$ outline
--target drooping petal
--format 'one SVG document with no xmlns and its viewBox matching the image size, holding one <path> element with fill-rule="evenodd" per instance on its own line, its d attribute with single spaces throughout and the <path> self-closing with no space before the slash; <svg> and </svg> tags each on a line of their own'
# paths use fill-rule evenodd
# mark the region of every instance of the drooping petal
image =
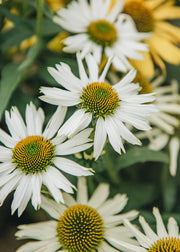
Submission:
<svg viewBox="0 0 180 252">
<path fill-rule="evenodd" d="M 95 130 L 94 143 L 94 151 L 93 156 L 97 159 L 100 155 L 103 149 L 105 142 L 107 138 L 107 134 L 105 126 L 105 123 L 103 118 L 99 118 L 97 121 Z"/>
<path fill-rule="evenodd" d="M 56 111 L 51 118 L 48 123 L 43 133 L 43 136 L 48 139 L 51 139 L 57 132 L 64 120 L 66 114 L 67 108 L 65 107 L 60 107 L 62 106 L 58 107 Z"/>
<path fill-rule="evenodd" d="M 59 157 L 55 157 L 53 163 L 54 161 L 55 166 L 56 166 L 61 170 L 72 175 L 77 176 L 85 176 L 92 175 L 92 169 L 88 168 L 86 168 L 82 166 L 71 160 L 65 158 Z"/>
</svg>

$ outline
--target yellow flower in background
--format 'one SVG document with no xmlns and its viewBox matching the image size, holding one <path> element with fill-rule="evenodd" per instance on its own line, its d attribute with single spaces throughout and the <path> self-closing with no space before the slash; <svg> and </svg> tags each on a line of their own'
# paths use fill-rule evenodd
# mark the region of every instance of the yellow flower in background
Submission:
<svg viewBox="0 0 180 252">
<path fill-rule="evenodd" d="M 62 52 L 62 50 L 64 46 L 63 39 L 67 38 L 68 37 L 68 33 L 66 32 L 62 32 L 60 33 L 51 40 L 48 42 L 47 47 L 50 51 L 57 52 Z"/>
<path fill-rule="evenodd" d="M 58 53 L 62 52 L 62 50 L 64 46 L 63 39 L 67 38 L 68 37 L 68 33 L 66 32 L 62 32 L 56 35 L 53 39 L 48 42 L 47 47 L 50 51 L 56 52 Z M 46 0 L 46 2 L 49 7 L 53 12 L 57 12 L 60 8 L 64 8 L 66 5 L 67 0 Z"/>
<path fill-rule="evenodd" d="M 4 26 L 2 27 L 1 32 L 3 32 L 8 30 L 14 27 L 14 23 L 6 18 L 5 18 L 4 22 Z M 15 8 L 11 8 L 11 10 L 10 10 L 12 14 L 18 15 L 18 10 Z"/>
<path fill-rule="evenodd" d="M 175 2 L 174 0 L 125 0 L 124 10 L 123 11 L 131 16 L 135 22 L 139 32 L 152 32 L 152 37 L 146 40 L 146 42 L 149 46 L 150 52 L 144 52 L 145 59 L 140 61 L 134 60 L 131 61 L 134 67 L 140 71 L 144 76 L 149 77 L 154 77 L 154 63 L 158 65 L 161 69 L 164 75 L 166 72 L 166 68 L 163 60 L 171 64 L 178 65 L 180 64 L 180 50 L 178 47 L 180 40 L 180 28 L 173 25 L 166 21 L 180 18 L 180 7 L 174 6 Z M 112 0 L 112 5 L 114 5 L 118 0 Z"/>
<path fill-rule="evenodd" d="M 59 9 L 65 7 L 65 1 L 63 0 L 46 0 L 46 2 L 51 10 L 54 12 L 58 11 Z"/>
</svg>

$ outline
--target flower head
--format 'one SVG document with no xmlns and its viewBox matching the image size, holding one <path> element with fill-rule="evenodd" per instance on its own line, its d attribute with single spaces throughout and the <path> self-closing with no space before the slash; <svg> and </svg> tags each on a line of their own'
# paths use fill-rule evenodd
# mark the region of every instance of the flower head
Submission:
<svg viewBox="0 0 180 252">
<path fill-rule="evenodd" d="M 67 8 L 63 8 L 57 12 L 57 16 L 54 17 L 54 21 L 68 31 L 73 33 L 74 35 L 70 36 L 64 40 L 65 46 L 64 51 L 74 53 L 80 50 L 82 58 L 88 53 L 92 53 L 99 64 L 100 62 L 103 51 L 107 57 L 114 56 L 113 61 L 113 65 L 119 70 L 126 71 L 132 68 L 131 64 L 129 63 L 128 58 L 140 60 L 144 58 L 140 52 L 148 51 L 147 45 L 140 42 L 141 40 L 151 36 L 147 33 L 138 32 L 132 19 L 129 15 L 124 14 L 120 14 L 123 7 L 123 1 L 118 1 L 116 5 L 115 5 L 110 12 L 110 6 L 111 2 L 108 0 L 91 0 L 89 4 L 87 0 L 79 0 L 76 2 L 74 1 L 67 6 Z"/>
<path fill-rule="evenodd" d="M 100 184 L 92 195 L 88 200 L 88 195 L 86 181 L 84 177 L 80 177 L 78 181 L 77 199 L 76 200 L 70 195 L 64 192 L 65 205 L 59 203 L 59 204 L 50 199 L 43 197 L 42 202 L 42 208 L 55 220 L 48 221 L 41 223 L 19 226 L 19 230 L 16 234 L 17 237 L 23 239 L 24 237 L 37 240 L 39 241 L 28 243 L 18 249 L 18 252 L 36 249 L 53 252 L 58 251 L 88 252 L 95 251 L 103 251 L 107 252 L 112 251 L 119 251 L 111 243 L 111 239 L 119 240 L 119 239 L 127 242 L 130 241 L 131 234 L 122 224 L 124 218 L 132 220 L 137 216 L 138 212 L 134 210 L 126 213 L 120 213 L 126 205 L 127 201 L 126 195 L 117 194 L 113 199 L 107 199 L 109 194 L 109 186 L 104 183 Z"/>
<path fill-rule="evenodd" d="M 40 97 L 42 100 L 52 104 L 67 106 L 72 106 L 76 105 L 79 108 L 75 112 L 63 126 L 59 131 L 59 135 L 69 135 L 78 130 L 88 126 L 91 122 L 95 123 L 94 150 L 94 157 L 98 158 L 102 151 L 107 138 L 116 152 L 121 153 L 121 150 L 125 151 L 122 141 L 124 139 L 133 144 L 140 144 L 139 140 L 128 130 L 124 123 L 128 123 L 141 130 L 146 130 L 150 129 L 146 120 L 151 112 L 155 111 L 154 105 L 150 104 L 142 104 L 144 103 L 148 103 L 154 100 L 153 94 L 138 94 L 139 89 L 139 85 L 132 82 L 136 74 L 136 70 L 131 70 L 126 76 L 114 85 L 110 85 L 105 79 L 109 67 L 111 63 L 111 58 L 109 60 L 100 76 L 98 73 L 98 66 L 93 56 L 89 54 L 85 57 L 89 72 L 89 78 L 87 75 L 84 68 L 79 54 L 77 54 L 80 78 L 77 78 L 71 71 L 68 65 L 60 62 L 60 65 L 56 65 L 57 69 L 51 68 L 48 69 L 50 73 L 55 79 L 60 84 L 66 89 L 41 87 L 41 92 L 45 95 Z"/>
<path fill-rule="evenodd" d="M 123 12 L 131 16 L 135 22 L 137 30 L 140 32 L 151 32 L 152 36 L 145 41 L 149 46 L 149 52 L 145 52 L 145 61 L 136 61 L 131 62 L 135 68 L 136 68 L 148 77 L 154 77 L 154 63 L 158 65 L 161 69 L 164 74 L 167 70 L 163 61 L 165 61 L 171 64 L 180 65 L 180 50 L 178 47 L 180 40 L 180 29 L 166 21 L 175 19 L 180 18 L 180 7 L 174 6 L 175 2 L 174 0 L 163 1 L 159 0 L 125 0 L 124 8 Z M 112 0 L 115 4 L 118 0 Z"/>
<path fill-rule="evenodd" d="M 178 252 L 180 248 L 180 241 L 179 228 L 177 224 L 177 223 L 173 217 L 170 217 L 168 223 L 167 227 L 168 231 L 166 229 L 158 209 L 155 206 L 153 209 L 153 213 L 155 217 L 156 221 L 156 225 L 157 233 L 154 232 L 149 225 L 142 216 L 139 217 L 139 221 L 144 231 L 144 233 L 141 232 L 128 221 L 130 220 L 125 220 L 124 222 L 126 227 L 128 227 L 130 231 L 134 233 L 134 235 L 139 243 L 139 246 L 134 245 L 130 244 L 123 244 L 127 249 L 128 247 L 130 251 L 139 252 L 147 252 L 145 251 L 152 252 L 158 251 L 169 252 Z M 118 243 L 121 244 L 121 242 Z"/>
<path fill-rule="evenodd" d="M 37 110 L 31 102 L 26 108 L 26 126 L 17 108 L 13 107 L 10 113 L 6 111 L 6 122 L 11 135 L 11 136 L 1 129 L 0 130 L 0 140 L 4 146 L 0 146 L 0 172 L 1 176 L 0 181 L 0 198 L 1 206 L 7 196 L 11 191 L 15 190 L 14 197 L 11 208 L 13 214 L 17 208 L 19 217 L 26 207 L 30 199 L 35 209 L 39 207 L 41 203 L 41 188 L 44 184 L 57 202 L 64 201 L 60 189 L 69 193 L 73 192 L 72 188 L 74 187 L 61 172 L 62 171 L 77 176 L 86 176 L 92 174 L 91 169 L 88 169 L 62 156 L 72 154 L 86 149 L 92 146 L 88 137 L 91 132 L 91 128 L 74 135 L 69 141 L 65 136 L 57 137 L 55 135 L 63 121 L 66 113 L 66 108 L 62 107 L 58 107 L 56 111 L 52 117 L 44 130 L 42 130 L 44 121 L 44 111 L 40 108 Z"/>
</svg>

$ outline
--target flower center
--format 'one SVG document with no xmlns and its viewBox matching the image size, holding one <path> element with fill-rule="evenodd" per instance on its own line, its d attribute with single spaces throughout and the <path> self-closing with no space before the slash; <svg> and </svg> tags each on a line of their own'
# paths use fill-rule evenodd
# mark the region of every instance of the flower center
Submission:
<svg viewBox="0 0 180 252">
<path fill-rule="evenodd" d="M 148 32 L 153 31 L 154 27 L 154 21 L 153 14 L 150 8 L 141 0 L 131 0 L 126 2 L 124 8 L 123 12 L 130 15 L 133 19 L 139 32 Z"/>
<path fill-rule="evenodd" d="M 91 22 L 89 26 L 87 28 L 87 32 L 89 36 L 90 40 L 91 40 L 98 44 L 102 46 L 112 46 L 112 44 L 116 41 L 117 37 L 117 31 L 114 25 L 111 23 L 105 20 L 100 20 L 92 22 Z"/>
<path fill-rule="evenodd" d="M 135 83 L 139 83 L 140 87 L 142 88 L 139 92 L 139 94 L 143 94 L 152 93 L 153 91 L 152 86 L 141 74 L 137 72 L 136 76 L 133 81 Z"/>
<path fill-rule="evenodd" d="M 180 239 L 172 237 L 173 238 L 165 238 L 161 239 L 156 242 L 150 247 L 148 251 L 151 252 L 180 252 Z"/>
<path fill-rule="evenodd" d="M 81 106 L 81 107 L 86 109 L 87 112 L 91 112 L 94 116 L 98 117 L 102 116 L 104 117 L 108 115 L 113 114 L 115 110 L 119 105 L 119 98 L 117 93 L 112 87 L 110 84 L 104 83 L 95 82 L 86 86 L 83 90 L 82 94 L 80 98 L 82 99 Z"/>
<path fill-rule="evenodd" d="M 103 239 L 103 222 L 101 217 L 96 210 L 88 206 L 79 204 L 70 207 L 64 211 L 64 213 L 58 221 L 57 228 L 57 236 L 60 242 L 64 247 L 66 249 L 71 252 L 87 252 L 94 251 L 98 247 L 100 243 Z"/>
<path fill-rule="evenodd" d="M 13 162 L 15 163 L 17 168 L 19 168 L 24 172 L 27 174 L 32 174 L 44 171 L 46 171 L 46 167 L 52 163 L 52 159 L 54 156 L 54 145 L 48 140 L 41 136 L 28 136 L 28 137 L 24 139 L 17 143 L 17 144 L 13 150 L 13 154 L 12 159 L 13 157 Z"/>
</svg>

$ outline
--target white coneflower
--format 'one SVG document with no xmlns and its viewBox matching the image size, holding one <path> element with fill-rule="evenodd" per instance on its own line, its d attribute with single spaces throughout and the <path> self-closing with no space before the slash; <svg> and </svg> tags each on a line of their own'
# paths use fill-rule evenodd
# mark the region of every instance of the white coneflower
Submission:
<svg viewBox="0 0 180 252">
<path fill-rule="evenodd" d="M 41 190 L 42 184 L 45 185 L 57 202 L 61 201 L 63 202 L 62 194 L 59 188 L 69 193 L 73 192 L 72 188 L 74 187 L 59 170 L 77 176 L 83 176 L 92 175 L 91 169 L 88 169 L 64 157 L 69 154 L 73 154 L 86 149 L 92 146 L 88 137 L 91 132 L 91 129 L 84 130 L 68 140 L 64 136 L 60 137 L 56 137 L 55 135 L 63 121 L 66 113 L 66 108 L 62 107 L 58 107 L 56 111 L 52 117 L 44 130 L 42 130 L 44 121 L 44 111 L 40 108 L 37 110 L 31 102 L 26 108 L 26 126 L 17 108 L 13 107 L 10 113 L 6 111 L 5 117 L 8 128 L 10 132 L 11 136 L 1 129 L 0 130 L 0 141 L 5 145 L 0 147 L 0 204 L 2 205 L 4 200 L 11 191 L 15 190 L 11 208 L 13 214 L 18 208 L 18 215 L 20 216 L 26 207 L 30 199 L 35 209 L 37 209 L 41 203 Z"/>
<path fill-rule="evenodd" d="M 155 206 L 153 209 L 153 213 L 155 217 L 156 221 L 156 225 L 157 233 L 154 232 L 149 225 L 145 220 L 144 217 L 140 216 L 139 221 L 144 231 L 144 233 L 141 232 L 127 220 L 124 221 L 125 225 L 130 231 L 134 233 L 134 235 L 139 243 L 139 246 L 126 243 L 121 244 L 121 241 L 117 242 L 117 248 L 119 243 L 121 249 L 122 245 L 130 252 L 160 252 L 158 251 L 165 252 L 178 252 L 180 249 L 180 238 L 179 229 L 178 225 L 176 221 L 173 217 L 170 217 L 167 226 L 168 232 L 165 227 L 161 216 L 158 209 Z"/>
<path fill-rule="evenodd" d="M 98 158 L 102 151 L 107 138 L 108 137 L 110 143 L 116 152 L 121 153 L 121 150 L 125 151 L 122 141 L 124 139 L 132 144 L 140 145 L 140 142 L 127 128 L 124 123 L 128 123 L 140 130 L 149 130 L 150 128 L 146 120 L 151 112 L 155 111 L 154 105 L 146 103 L 154 101 L 154 96 L 152 93 L 148 94 L 138 94 L 139 89 L 139 85 L 132 82 L 136 74 L 136 70 L 131 70 L 123 79 L 119 81 L 113 86 L 106 82 L 105 79 L 107 72 L 111 63 L 110 59 L 99 77 L 98 72 L 98 66 L 93 56 L 89 54 L 85 57 L 89 72 L 89 77 L 87 76 L 79 54 L 77 54 L 80 78 L 77 78 L 71 71 L 68 65 L 62 63 L 56 65 L 57 69 L 51 67 L 48 69 L 50 73 L 60 85 L 61 85 L 66 89 L 58 88 L 41 87 L 41 92 L 45 95 L 40 97 L 44 101 L 55 105 L 72 106 L 77 106 L 78 109 L 70 118 L 59 131 L 58 135 L 70 135 L 78 129 L 88 126 L 92 120 L 95 124 L 94 147 L 94 157 Z"/>
<path fill-rule="evenodd" d="M 49 252 L 61 251 L 64 252 L 90 252 L 94 251 L 101 252 L 114 252 L 119 251 L 111 244 L 110 240 L 122 240 L 126 242 L 132 242 L 131 238 L 132 234 L 127 228 L 122 225 L 124 217 L 132 221 L 137 215 L 138 213 L 135 209 L 126 213 L 121 213 L 127 202 L 127 197 L 123 194 L 118 194 L 111 199 L 107 199 L 109 194 L 109 188 L 108 184 L 102 183 L 98 186 L 92 196 L 88 200 L 88 192 L 85 177 L 80 177 L 78 183 L 77 197 L 76 201 L 71 195 L 64 193 L 65 205 L 43 197 L 42 203 L 42 207 L 54 220 L 34 224 L 22 225 L 17 228 L 21 229 L 15 234 L 18 239 L 33 239 L 37 240 L 28 243 L 20 247 L 16 252 L 40 251 Z"/>
<path fill-rule="evenodd" d="M 154 91 L 156 94 L 156 99 L 154 103 L 158 109 L 158 111 L 150 115 L 149 120 L 152 126 L 153 127 L 151 131 L 137 133 L 136 136 L 141 139 L 149 138 L 150 143 L 149 148 L 153 150 L 162 150 L 165 146 L 169 145 L 170 155 L 170 164 L 169 169 L 172 176 L 176 175 L 178 154 L 180 147 L 180 140 L 178 132 L 179 131 L 180 121 L 179 117 L 180 113 L 180 96 L 178 92 L 178 82 L 173 79 L 169 85 L 163 85 L 165 80 L 164 76 L 160 76 L 153 81 L 151 83 L 145 80 L 142 76 L 138 75 L 135 80 L 139 82 L 142 88 L 141 93 L 146 93 Z"/>
<path fill-rule="evenodd" d="M 128 60 L 129 59 L 143 59 L 143 55 L 139 52 L 148 51 L 147 45 L 140 42 L 151 35 L 148 33 L 138 32 L 135 24 L 133 20 L 129 15 L 120 13 L 123 8 L 123 1 L 119 0 L 111 10 L 111 0 L 90 0 L 89 4 L 87 0 L 78 0 L 70 3 L 66 8 L 62 8 L 57 12 L 57 16 L 54 17 L 54 21 L 66 30 L 75 34 L 65 39 L 64 42 L 65 46 L 64 51 L 74 53 L 80 50 L 82 58 L 88 53 L 92 53 L 98 63 L 100 63 L 103 51 L 107 57 L 114 56 L 113 60 L 113 64 L 119 71 L 129 71 L 132 67 Z"/>
</svg>

